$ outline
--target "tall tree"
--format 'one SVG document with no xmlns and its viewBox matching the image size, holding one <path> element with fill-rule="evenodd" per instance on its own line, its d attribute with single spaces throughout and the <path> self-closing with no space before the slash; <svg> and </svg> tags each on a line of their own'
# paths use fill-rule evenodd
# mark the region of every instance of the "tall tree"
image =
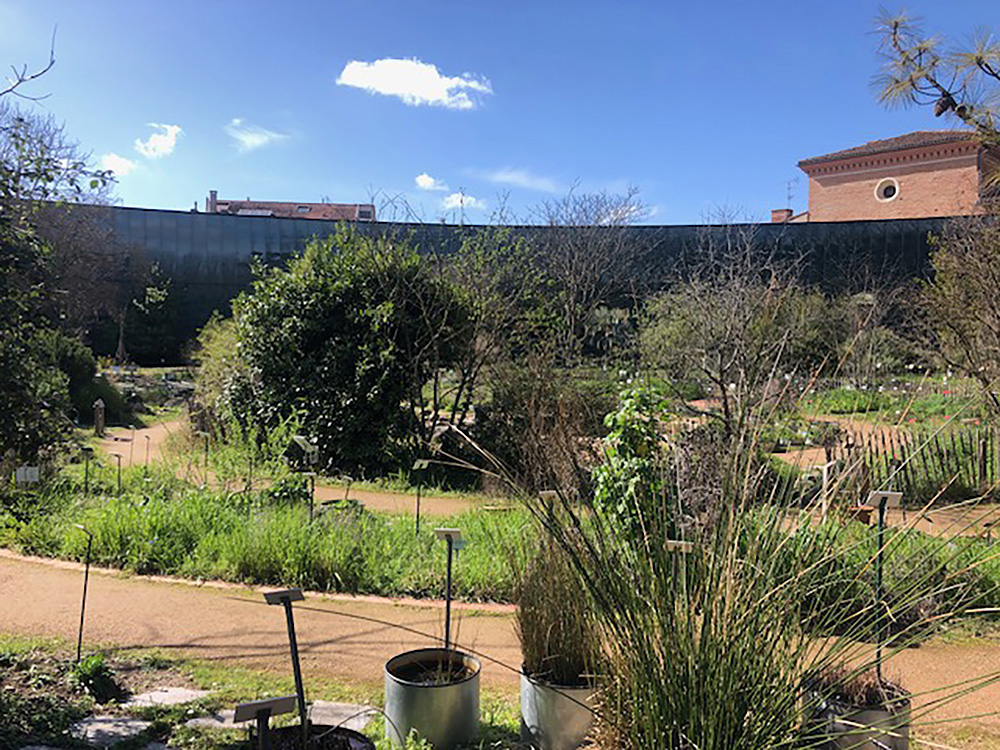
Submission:
<svg viewBox="0 0 1000 750">
<path fill-rule="evenodd" d="M 990 30 L 982 31 L 975 36 L 968 48 L 948 48 L 939 38 L 927 35 L 919 24 L 905 14 L 892 15 L 884 12 L 877 20 L 877 32 L 881 38 L 879 48 L 884 60 L 882 70 L 875 80 L 876 92 L 880 102 L 887 105 L 915 105 L 932 106 L 935 116 L 948 116 L 971 128 L 983 145 L 992 148 L 1000 147 L 1000 132 L 998 128 L 998 95 L 1000 91 L 1000 44 Z"/>
<path fill-rule="evenodd" d="M 67 376 L 60 372 L 53 350 L 51 333 L 56 320 L 49 249 L 37 231 L 39 205 L 46 200 L 76 200 L 90 191 L 99 191 L 109 182 L 110 174 L 91 169 L 75 148 L 52 123 L 10 104 L 10 97 L 23 95 L 21 86 L 36 76 L 21 72 L 0 94 L 0 320 L 4 321 L 0 329 L 0 457 L 17 456 L 30 458 L 56 438 L 66 424 L 65 415 L 68 408 Z"/>
</svg>

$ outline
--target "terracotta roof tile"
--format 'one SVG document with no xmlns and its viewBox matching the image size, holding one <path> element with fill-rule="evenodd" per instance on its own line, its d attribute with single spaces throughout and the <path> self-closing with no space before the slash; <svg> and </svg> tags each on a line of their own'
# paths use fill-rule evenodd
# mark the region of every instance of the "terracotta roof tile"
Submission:
<svg viewBox="0 0 1000 750">
<path fill-rule="evenodd" d="M 872 141 L 859 146 L 819 156 L 804 159 L 798 163 L 800 167 L 824 162 L 921 147 L 961 141 L 973 141 L 972 131 L 919 131 L 891 138 Z"/>
</svg>

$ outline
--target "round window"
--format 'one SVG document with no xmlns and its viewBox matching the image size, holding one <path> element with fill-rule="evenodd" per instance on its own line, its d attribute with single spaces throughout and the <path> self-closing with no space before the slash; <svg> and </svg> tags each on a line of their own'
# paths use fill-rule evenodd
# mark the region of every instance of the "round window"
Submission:
<svg viewBox="0 0 1000 750">
<path fill-rule="evenodd" d="M 897 197 L 899 192 L 899 186 L 897 181 L 892 178 L 887 178 L 880 181 L 877 185 L 875 191 L 875 197 L 880 201 L 885 202 L 890 201 Z"/>
</svg>

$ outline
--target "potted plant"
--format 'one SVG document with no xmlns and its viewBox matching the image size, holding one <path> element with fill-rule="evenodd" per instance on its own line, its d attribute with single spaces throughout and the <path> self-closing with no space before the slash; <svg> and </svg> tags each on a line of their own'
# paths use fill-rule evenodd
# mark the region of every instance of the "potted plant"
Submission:
<svg viewBox="0 0 1000 750">
<path fill-rule="evenodd" d="M 860 672 L 852 671 L 842 665 L 828 668 L 809 676 L 804 682 L 805 694 L 805 730 L 809 746 L 830 750 L 909 750 L 910 694 L 898 684 L 878 676 L 875 670 Z"/>
<path fill-rule="evenodd" d="M 479 688 L 481 665 L 477 658 L 451 647 L 450 628 L 452 555 L 464 545 L 459 529 L 442 528 L 434 530 L 436 535 L 447 543 L 447 566 L 445 632 L 444 647 L 419 649 L 402 653 L 389 660 L 385 666 L 385 698 L 386 734 L 394 747 L 403 747 L 414 730 L 437 750 L 448 750 L 475 740 L 479 729 Z"/>
<path fill-rule="evenodd" d="M 553 544 L 542 548 L 520 577 L 517 594 L 518 607 L 515 623 L 522 650 L 521 701 L 521 734 L 523 740 L 542 750 L 570 750 L 583 744 L 593 724 L 594 706 L 593 670 L 596 652 L 595 641 L 584 594 L 578 585 L 565 553 Z"/>
</svg>

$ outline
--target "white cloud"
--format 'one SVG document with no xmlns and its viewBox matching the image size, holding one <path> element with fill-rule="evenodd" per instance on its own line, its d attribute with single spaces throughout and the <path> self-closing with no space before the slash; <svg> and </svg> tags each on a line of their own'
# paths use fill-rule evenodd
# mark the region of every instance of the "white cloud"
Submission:
<svg viewBox="0 0 1000 750">
<path fill-rule="evenodd" d="M 159 129 L 163 132 L 153 133 L 145 142 L 137 138 L 134 143 L 135 150 L 145 157 L 153 159 L 164 157 L 172 153 L 176 145 L 177 138 L 183 133 L 181 126 L 155 123 L 148 123 L 149 127 Z"/>
<path fill-rule="evenodd" d="M 442 202 L 442 207 L 445 210 L 460 209 L 466 208 L 485 209 L 486 205 L 484 201 L 462 193 L 456 192 L 445 197 Z"/>
<path fill-rule="evenodd" d="M 105 154 L 101 157 L 100 164 L 102 170 L 109 170 L 117 177 L 122 177 L 127 175 L 131 172 L 138 166 L 136 162 L 112 152 Z"/>
<path fill-rule="evenodd" d="M 446 191 L 449 189 L 446 183 L 433 177 L 426 173 L 422 173 L 415 178 L 415 182 L 418 188 L 422 190 L 437 191 Z"/>
<path fill-rule="evenodd" d="M 287 134 L 272 131 L 262 127 L 248 123 L 240 118 L 233 118 L 224 128 L 225 132 L 234 140 L 237 148 L 241 153 L 257 149 L 288 138 Z"/>
<path fill-rule="evenodd" d="M 486 179 L 493 182 L 537 191 L 553 193 L 559 192 L 559 188 L 552 179 L 531 174 L 528 170 L 505 168 L 491 172 L 485 175 Z"/>
<path fill-rule="evenodd" d="M 383 58 L 373 62 L 349 61 L 336 80 L 336 84 L 359 88 L 374 93 L 397 97 L 410 106 L 429 105 L 441 106 L 452 109 L 472 109 L 478 105 L 476 94 L 492 94 L 492 88 L 487 80 L 467 73 L 451 77 L 442 75 L 435 65 L 412 59 Z"/>
</svg>

